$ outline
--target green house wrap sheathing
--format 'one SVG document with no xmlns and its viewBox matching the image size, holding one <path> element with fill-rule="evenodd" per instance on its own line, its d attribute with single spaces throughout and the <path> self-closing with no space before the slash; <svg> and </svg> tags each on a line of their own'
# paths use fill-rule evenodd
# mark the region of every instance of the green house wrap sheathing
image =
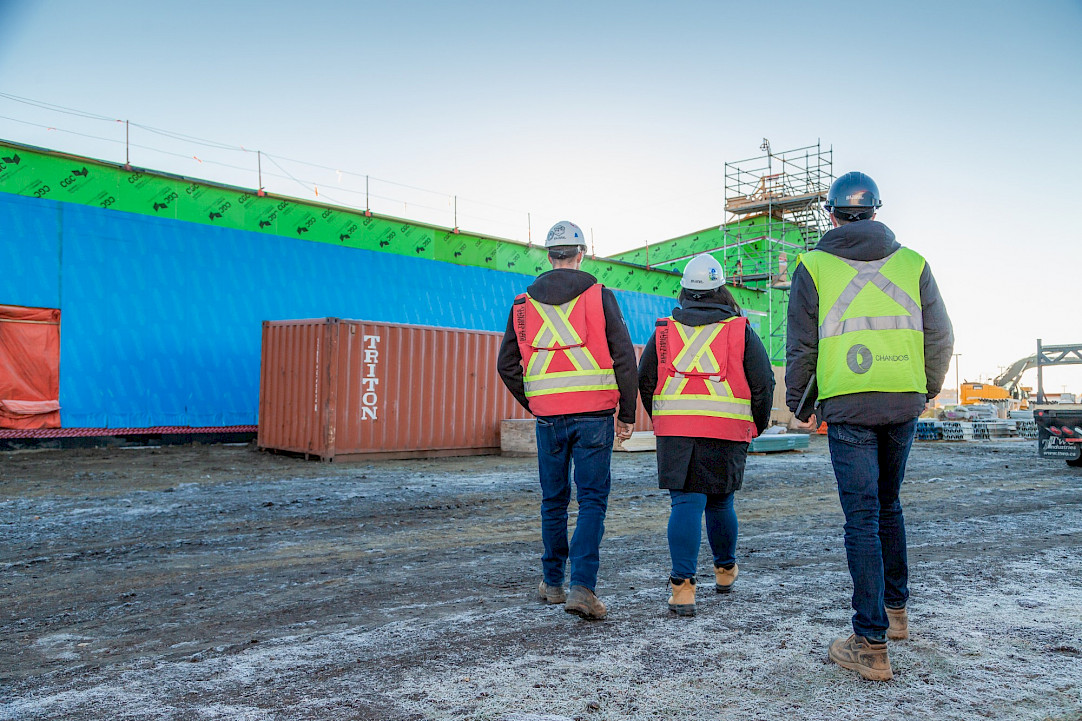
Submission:
<svg viewBox="0 0 1082 721">
<path fill-rule="evenodd" d="M 720 261 L 727 255 L 721 248 L 730 245 L 729 255 L 735 260 L 736 255 L 731 246 L 742 242 L 743 255 L 765 254 L 768 242 L 772 245 L 775 257 L 779 250 L 788 250 L 791 258 L 796 255 L 792 245 L 801 245 L 802 239 L 799 228 L 792 223 L 775 220 L 771 221 L 765 216 L 756 216 L 725 225 L 724 233 L 719 227 L 712 227 L 664 241 L 613 255 L 613 259 L 661 269 L 681 270 L 691 256 L 706 252 L 712 253 Z M 770 272 L 776 272 L 776 259 Z M 753 272 L 745 267 L 744 272 Z"/>
<path fill-rule="evenodd" d="M 129 170 L 115 164 L 0 142 L 0 192 L 29 196 L 172 219 L 297 238 L 309 241 L 385 252 L 535 276 L 548 268 L 546 253 L 541 247 L 394 218 L 281 196 L 261 195 L 249 190 L 140 169 Z M 679 274 L 654 270 L 604 258 L 585 260 L 583 267 L 605 285 L 617 289 L 674 297 L 678 291 Z"/>
<path fill-rule="evenodd" d="M 543 247 L 335 206 L 268 194 L 261 195 L 252 190 L 147 170 L 0 141 L 0 192 L 273 235 L 536 276 L 550 267 Z M 606 258 L 587 258 L 581 267 L 610 288 L 675 298 L 679 291 L 679 275 L 687 258 L 663 264 L 662 268 L 647 268 L 645 247 Z M 662 242 L 649 248 L 651 263 L 717 249 L 723 242 L 721 231 L 714 228 Z M 773 343 L 767 321 L 769 294 L 755 288 L 733 287 L 732 292 L 765 342 Z M 740 229 L 744 238 L 759 231 L 754 218 Z M 770 354 L 777 362 L 778 354 L 773 347 Z"/>
</svg>

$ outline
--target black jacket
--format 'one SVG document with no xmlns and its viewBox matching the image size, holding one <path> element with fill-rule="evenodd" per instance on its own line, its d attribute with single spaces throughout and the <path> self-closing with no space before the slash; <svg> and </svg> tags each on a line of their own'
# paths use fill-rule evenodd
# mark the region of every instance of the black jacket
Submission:
<svg viewBox="0 0 1082 721">
<path fill-rule="evenodd" d="M 868 426 L 883 425 L 908 421 L 921 413 L 927 401 L 940 393 L 953 351 L 953 330 L 937 285 L 927 262 L 919 282 L 922 312 L 927 393 L 866 392 L 831 397 L 816 408 L 817 394 L 813 384 L 798 418 L 805 421 L 814 410 L 820 420 L 830 423 L 845 423 Z M 819 300 L 816 287 L 807 269 L 801 264 L 793 274 L 789 300 L 786 351 L 786 402 L 790 410 L 795 412 L 816 368 L 818 347 L 818 324 Z M 827 232 L 815 248 L 846 259 L 864 261 L 880 260 L 901 248 L 892 231 L 882 223 L 872 220 L 863 220 L 843 225 Z"/>
<path fill-rule="evenodd" d="M 748 443 L 710 438 L 674 436 L 658 436 L 656 440 L 659 488 L 678 489 L 689 492 L 727 494 L 739 489 L 742 484 Z M 775 380 L 766 349 L 756 333 L 747 325 L 743 367 L 751 392 L 751 411 L 757 430 L 761 433 L 769 423 Z M 687 326 L 700 326 L 718 322 L 735 315 L 734 310 L 728 306 L 692 301 L 686 301 L 681 308 L 673 309 L 673 319 Z M 652 415 L 653 394 L 658 382 L 658 361 L 655 332 L 644 349 L 639 365 L 639 390 L 645 409 Z"/>
<path fill-rule="evenodd" d="M 614 294 L 607 288 L 602 288 L 602 301 L 606 326 L 606 336 L 620 395 L 618 420 L 630 424 L 635 421 L 637 380 L 634 347 Z M 557 305 L 565 303 L 580 295 L 597 282 L 594 276 L 581 270 L 554 269 L 539 276 L 527 289 L 531 298 L 548 305 Z M 499 351 L 497 363 L 498 371 L 504 383 L 519 403 L 529 411 L 529 406 L 524 388 L 521 355 L 514 330 L 513 311 L 509 314 L 505 334 Z M 615 408 L 576 415 L 613 415 Z"/>
</svg>

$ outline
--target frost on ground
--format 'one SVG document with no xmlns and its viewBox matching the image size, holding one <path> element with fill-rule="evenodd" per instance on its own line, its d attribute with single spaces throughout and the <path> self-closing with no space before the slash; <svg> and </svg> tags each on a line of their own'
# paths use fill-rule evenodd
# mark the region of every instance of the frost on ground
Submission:
<svg viewBox="0 0 1082 721">
<path fill-rule="evenodd" d="M 666 496 L 656 489 L 652 454 L 617 454 L 599 590 L 611 609 L 608 621 L 587 623 L 532 598 L 539 575 L 536 470 L 531 460 L 482 458 L 330 466 L 222 447 L 16 455 L 0 461 L 0 607 L 0 719 L 458 719 L 526 721 L 581 719 L 1082 719 L 1082 472 L 1035 459 L 1031 444 L 917 444 L 903 491 L 911 561 L 910 641 L 890 644 L 894 682 L 870 683 L 825 661 L 829 640 L 848 633 L 850 584 L 841 543 L 841 519 L 824 442 L 817 437 L 808 453 L 752 457 L 739 499 L 741 576 L 732 595 L 716 595 L 704 549 L 697 616 L 678 619 L 667 611 Z"/>
</svg>

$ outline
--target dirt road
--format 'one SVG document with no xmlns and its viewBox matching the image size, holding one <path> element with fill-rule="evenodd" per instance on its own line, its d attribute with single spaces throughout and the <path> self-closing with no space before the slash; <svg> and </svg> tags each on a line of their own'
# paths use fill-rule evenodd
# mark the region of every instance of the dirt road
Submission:
<svg viewBox="0 0 1082 721">
<path fill-rule="evenodd" d="M 0 463 L 0 719 L 537 719 L 539 714 L 582 719 L 895 719 L 1082 719 L 1082 470 L 1037 460 L 1031 442 L 916 444 L 903 490 L 912 570 L 911 641 L 891 645 L 896 681 L 875 685 L 825 663 L 825 648 L 833 636 L 848 633 L 850 584 L 841 543 L 841 518 L 824 439 L 815 437 L 810 452 L 753 457 L 739 498 L 741 579 L 731 597 L 702 593 L 696 618 L 673 618 L 665 608 L 667 495 L 656 489 L 653 453 L 617 454 L 598 592 L 611 606 L 607 622 L 589 623 L 534 601 L 540 553 L 536 467 L 532 459 L 475 458 L 330 465 L 222 446 L 5 453 Z M 706 550 L 701 557 L 703 589 L 712 587 Z"/>
</svg>

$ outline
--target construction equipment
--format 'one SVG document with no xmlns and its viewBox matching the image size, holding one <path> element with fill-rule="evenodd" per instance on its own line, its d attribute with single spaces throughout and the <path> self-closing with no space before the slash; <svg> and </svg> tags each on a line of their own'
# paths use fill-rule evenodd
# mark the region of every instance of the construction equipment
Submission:
<svg viewBox="0 0 1082 721">
<path fill-rule="evenodd" d="M 1037 355 L 1031 355 L 1015 361 L 990 383 L 965 382 L 961 384 L 959 399 L 961 405 L 988 403 L 1010 410 L 1028 409 L 1029 405 L 1029 389 L 1021 385 L 1021 380 L 1024 373 L 1037 365 Z"/>
<path fill-rule="evenodd" d="M 1038 381 L 1036 403 L 1033 408 L 1038 430 L 1038 448 L 1040 457 L 1064 459 L 1069 466 L 1082 467 L 1082 403 L 1047 403 L 1043 387 L 1043 367 L 1050 365 L 1082 364 L 1082 344 L 1045 346 L 1037 339 L 1036 366 L 1038 373 Z"/>
<path fill-rule="evenodd" d="M 999 405 L 1012 405 L 1011 400 L 1018 400 L 1017 408 L 1023 408 L 1027 407 L 1025 399 L 1014 399 L 1007 389 L 993 383 L 976 383 L 967 381 L 961 384 L 960 405 L 970 405 L 988 403 Z"/>
</svg>

